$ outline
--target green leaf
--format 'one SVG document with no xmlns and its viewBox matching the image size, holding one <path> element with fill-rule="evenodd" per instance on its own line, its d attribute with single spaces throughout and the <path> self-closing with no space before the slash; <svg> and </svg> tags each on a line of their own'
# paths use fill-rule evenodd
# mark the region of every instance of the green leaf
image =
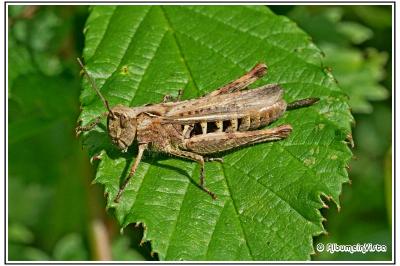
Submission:
<svg viewBox="0 0 400 266">
<path fill-rule="evenodd" d="M 351 44 L 349 43 L 359 44 L 373 37 L 373 32 L 370 28 L 358 23 L 350 21 L 342 21 L 344 9 L 340 7 L 330 8 L 323 8 L 319 9 L 318 7 L 310 6 L 297 6 L 289 14 L 290 18 L 297 22 L 306 32 L 310 34 L 317 44 L 320 43 L 333 43 L 341 45 Z"/>
<path fill-rule="evenodd" d="M 367 40 L 371 38 L 373 34 L 372 30 L 360 24 L 352 22 L 342 22 L 337 25 L 337 30 L 346 36 L 352 43 L 356 44 L 360 44 Z"/>
<path fill-rule="evenodd" d="M 296 6 L 288 15 L 291 19 L 298 23 L 300 27 L 310 35 L 317 44 L 321 42 L 335 43 L 343 45 L 349 43 L 348 36 L 344 34 L 338 30 L 338 26 L 342 17 L 343 13 L 342 9 L 337 7 L 333 8 L 326 9 L 322 8 L 322 10 L 314 6 L 310 7 L 306 6 Z"/>
<path fill-rule="evenodd" d="M 8 55 L 8 59 L 10 63 L 8 66 L 8 89 L 10 94 L 10 90 L 13 86 L 13 82 L 18 76 L 26 74 L 31 72 L 35 72 L 30 56 L 26 47 L 19 45 L 15 42 L 14 38 L 9 38 L 8 47 L 9 45 Z"/>
<path fill-rule="evenodd" d="M 287 18 L 275 15 L 267 8 L 259 6 L 244 7 L 178 6 L 101 6 L 93 8 L 86 24 L 84 57 L 88 71 L 112 106 L 119 104 L 134 106 L 160 102 L 165 94 L 176 96 L 179 89 L 183 89 L 183 99 L 195 98 L 215 89 L 238 77 L 258 62 L 266 62 L 269 68 L 268 75 L 256 84 L 278 83 L 285 88 L 285 100 L 290 101 L 307 97 L 321 97 L 320 102 L 314 106 L 288 112 L 270 128 L 287 123 L 293 125 L 293 132 L 287 140 L 248 147 L 225 153 L 224 163 L 206 163 L 206 185 L 220 197 L 215 201 L 198 188 L 199 166 L 195 163 L 148 151 L 118 204 L 112 203 L 121 182 L 125 177 L 136 153 L 136 147 L 132 147 L 128 153 L 122 153 L 112 146 L 105 130 L 104 124 L 84 135 L 84 142 L 91 155 L 101 153 L 95 181 L 104 185 L 108 198 L 108 206 L 115 208 L 116 217 L 123 227 L 131 223 L 144 223 L 144 240 L 148 240 L 161 260 L 307 260 L 313 252 L 312 237 L 323 232 L 323 218 L 318 210 L 324 206 L 321 196 L 331 199 L 338 205 L 342 184 L 348 181 L 345 167 L 352 155 L 344 140 L 351 134 L 350 125 L 352 119 L 346 99 L 330 72 L 321 68 L 320 51 L 310 42 L 310 38 Z M 80 117 L 84 125 L 106 110 L 85 79 L 81 96 L 82 110 Z"/>
<path fill-rule="evenodd" d="M 53 256 L 55 260 L 59 260 L 68 261 L 72 260 L 79 261 L 88 260 L 88 255 L 81 236 L 75 233 L 70 234 L 65 236 L 57 242 L 54 248 L 53 252 Z"/>
<path fill-rule="evenodd" d="M 11 261 L 47 261 L 51 259 L 44 251 L 37 248 L 33 247 L 26 246 L 19 244 L 10 243 L 9 247 L 9 251 L 8 258 Z"/>
<path fill-rule="evenodd" d="M 371 113 L 373 108 L 369 101 L 385 100 L 389 95 L 389 91 L 379 83 L 384 77 L 385 72 L 384 67 L 387 61 L 388 55 L 384 52 L 379 52 L 373 49 L 369 49 L 364 53 L 356 49 L 341 47 L 334 45 L 324 44 L 326 45 L 321 45 L 321 49 L 325 52 L 326 56 L 324 62 L 333 69 L 333 72 L 340 85 L 349 96 L 350 101 L 349 101 L 352 111 L 359 113 Z"/>
<path fill-rule="evenodd" d="M 14 80 L 12 89 L 10 88 L 11 94 L 9 97 L 10 112 L 9 133 L 9 143 L 12 144 L 36 135 L 41 132 L 48 130 L 52 126 L 67 118 L 70 119 L 68 115 L 75 112 L 75 105 L 74 98 L 77 92 L 70 87 L 79 86 L 77 82 L 72 81 L 58 77 L 50 77 L 35 73 L 37 74 L 32 74 L 20 75 Z"/>
<path fill-rule="evenodd" d="M 360 113 L 371 113 L 373 109 L 370 101 L 385 100 L 389 95 L 389 91 L 379 83 L 385 78 L 385 67 L 388 57 L 387 53 L 378 51 L 372 48 L 367 48 L 364 51 L 358 48 L 352 48 L 350 44 L 360 44 L 374 36 L 372 30 L 358 23 L 347 21 L 341 21 L 344 10 L 343 8 L 324 8 L 318 12 L 313 12 L 313 7 L 305 7 L 301 6 L 295 8 L 291 13 L 290 17 L 296 21 L 301 26 L 315 39 L 317 43 L 326 56 L 323 63 L 331 68 L 340 86 L 349 96 L 349 102 L 353 112 Z"/>
<path fill-rule="evenodd" d="M 21 224 L 15 223 L 13 223 L 9 225 L 8 230 L 9 242 L 14 242 L 28 244 L 33 242 L 34 237 L 32 233 L 28 228 Z"/>
<path fill-rule="evenodd" d="M 142 261 L 146 260 L 144 256 L 137 250 L 133 249 L 130 247 L 129 238 L 125 236 L 121 236 L 114 240 L 112 244 L 112 254 L 113 260 L 122 261 Z"/>
<path fill-rule="evenodd" d="M 392 222 L 392 149 L 390 148 L 387 153 L 385 157 L 384 166 L 384 190 L 386 205 L 386 209 L 388 216 L 388 222 L 391 226 Z"/>
<path fill-rule="evenodd" d="M 359 6 L 354 6 L 353 9 L 354 13 L 365 23 L 372 28 L 376 28 L 380 29 L 384 28 L 391 29 L 392 25 L 392 13 L 393 7 L 388 6 L 370 5 L 357 5 Z"/>
</svg>

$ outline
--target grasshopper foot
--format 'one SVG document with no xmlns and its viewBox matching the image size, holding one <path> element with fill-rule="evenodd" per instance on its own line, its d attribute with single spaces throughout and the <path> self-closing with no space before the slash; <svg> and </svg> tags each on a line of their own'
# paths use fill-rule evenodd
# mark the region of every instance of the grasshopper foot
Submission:
<svg viewBox="0 0 400 266">
<path fill-rule="evenodd" d="M 217 198 L 216 194 L 208 189 L 207 187 L 206 189 L 205 182 L 204 170 L 202 167 L 200 178 L 200 186 L 202 190 L 211 196 L 213 200 L 216 200 Z"/>
<path fill-rule="evenodd" d="M 79 137 L 82 132 L 83 131 L 81 126 L 77 126 L 79 127 L 76 127 L 75 132 L 75 136 L 78 137 Z"/>
<path fill-rule="evenodd" d="M 216 194 L 208 189 L 203 185 L 202 187 L 201 185 L 201 189 L 212 197 L 213 200 L 216 200 L 217 198 Z"/>
<path fill-rule="evenodd" d="M 217 198 L 216 194 L 210 191 L 208 191 L 208 193 L 212 198 L 213 200 L 217 200 Z"/>
<path fill-rule="evenodd" d="M 174 97 L 170 95 L 165 95 L 163 99 L 163 103 L 170 102 L 177 102 L 181 100 L 181 97 L 183 93 L 183 91 L 184 90 L 180 89 L 179 88 L 177 97 Z"/>
<path fill-rule="evenodd" d="M 163 99 L 163 103 L 169 102 L 173 100 L 173 97 L 170 95 L 164 95 Z"/>
<path fill-rule="evenodd" d="M 90 162 L 92 165 L 94 161 L 96 161 L 101 160 L 101 156 L 102 155 L 98 154 L 93 156 L 90 158 Z"/>
<path fill-rule="evenodd" d="M 115 203 L 119 203 L 120 198 L 122 193 L 122 190 L 119 190 L 116 197 L 114 198 L 113 202 Z"/>
</svg>

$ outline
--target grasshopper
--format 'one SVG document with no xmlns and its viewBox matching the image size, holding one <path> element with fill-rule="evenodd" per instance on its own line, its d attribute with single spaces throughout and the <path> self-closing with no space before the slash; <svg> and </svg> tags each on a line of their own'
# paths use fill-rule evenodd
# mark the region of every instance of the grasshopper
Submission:
<svg viewBox="0 0 400 266">
<path fill-rule="evenodd" d="M 257 129 L 269 124 L 281 117 L 286 110 L 313 105 L 319 98 L 309 98 L 298 100 L 288 104 L 283 100 L 283 89 L 277 84 L 269 84 L 253 89 L 247 89 L 248 86 L 265 75 L 268 67 L 262 63 L 257 64 L 248 72 L 239 78 L 214 91 L 196 99 L 170 101 L 170 97 L 164 97 L 164 102 L 138 107 L 131 107 L 119 105 L 111 108 L 96 86 L 83 64 L 78 58 L 79 64 L 107 110 L 103 115 L 98 117 L 91 123 L 86 126 L 76 127 L 77 134 L 90 130 L 98 124 L 103 116 L 107 116 L 107 124 L 108 134 L 114 144 L 124 152 L 137 140 L 138 146 L 137 156 L 131 168 L 128 176 L 120 187 L 114 202 L 118 202 L 123 192 L 136 170 L 146 149 L 161 152 L 195 161 L 200 164 L 200 188 L 216 200 L 216 195 L 205 186 L 205 161 L 224 161 L 220 158 L 213 158 L 205 156 L 237 147 L 263 142 L 280 140 L 288 137 L 292 130 L 292 126 L 288 124 L 268 129 Z"/>
</svg>

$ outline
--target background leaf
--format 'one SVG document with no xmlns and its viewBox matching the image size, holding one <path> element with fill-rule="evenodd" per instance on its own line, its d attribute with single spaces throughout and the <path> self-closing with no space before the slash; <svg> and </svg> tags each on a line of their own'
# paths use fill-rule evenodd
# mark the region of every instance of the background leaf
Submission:
<svg viewBox="0 0 400 266">
<path fill-rule="evenodd" d="M 387 252 L 381 253 L 334 253 L 324 252 L 315 254 L 312 259 L 319 260 L 339 260 L 343 261 L 362 260 L 392 260 L 392 233 L 391 222 L 386 218 L 391 216 L 391 209 L 389 204 L 393 199 L 387 191 L 393 181 L 393 177 L 386 174 L 387 164 L 386 157 L 392 141 L 392 101 L 390 93 L 392 87 L 391 66 L 391 59 L 392 45 L 390 41 L 392 34 L 391 20 L 393 6 L 348 6 L 323 7 L 319 6 L 298 6 L 292 7 L 283 14 L 287 15 L 302 26 L 317 42 L 325 54 L 324 62 L 331 68 L 340 85 L 348 95 L 357 126 L 353 133 L 355 145 L 354 154 L 355 160 L 350 161 L 349 172 L 352 185 L 344 187 L 340 216 L 333 210 L 322 210 L 323 215 L 327 218 L 326 229 L 330 234 L 320 236 L 315 239 L 315 243 L 336 243 L 341 244 L 378 243 L 387 247 Z M 352 27 L 342 32 L 349 23 L 355 23 L 362 27 L 357 31 Z M 373 34 L 361 34 L 372 30 Z M 318 23 L 311 23 L 318 19 Z M 327 205 L 333 207 L 333 203 Z M 358 37 L 364 35 L 363 39 Z"/>
<path fill-rule="evenodd" d="M 110 145 L 104 126 L 86 134 L 84 142 L 91 155 L 101 152 L 95 181 L 105 185 L 109 207 L 114 207 L 117 219 L 124 227 L 130 223 L 143 223 L 145 227 L 144 240 L 152 240 L 153 251 L 163 260 L 244 260 L 309 259 L 312 252 L 312 237 L 323 232 L 322 217 L 317 210 L 325 206 L 320 197 L 323 195 L 338 204 L 342 184 L 348 180 L 344 168 L 352 155 L 344 141 L 350 134 L 351 117 L 345 97 L 327 69 L 321 69 L 320 53 L 305 34 L 286 18 L 277 16 L 264 7 L 201 7 L 181 6 L 123 7 L 101 6 L 92 9 L 86 25 L 84 57 L 89 71 L 112 106 L 118 104 L 137 106 L 161 101 L 165 94 L 176 95 L 179 89 L 184 89 L 184 98 L 193 98 L 224 84 L 248 70 L 257 62 L 264 61 L 269 65 L 269 74 L 257 84 L 278 83 L 285 87 L 287 101 L 311 96 L 320 97 L 321 101 L 316 106 L 290 112 L 272 126 L 289 122 L 295 130 L 288 140 L 249 147 L 225 154 L 225 164 L 209 163 L 206 167 L 208 187 L 218 195 L 219 199 L 215 201 L 196 187 L 199 171 L 197 164 L 156 154 L 147 154 L 118 205 L 112 204 L 121 179 L 125 178 L 135 152 L 135 146 L 125 156 Z M 83 106 L 80 117 L 84 125 L 105 109 L 86 81 L 80 98 Z"/>
<path fill-rule="evenodd" d="M 377 51 L 373 49 L 369 49 L 364 52 L 361 52 L 355 49 L 338 47 L 337 46 L 325 44 L 320 46 L 326 53 L 325 63 L 333 68 L 334 68 L 333 72 L 337 78 L 341 87 L 350 94 L 350 98 L 349 102 L 354 112 L 363 113 L 372 113 L 372 106 L 369 101 L 375 101 L 387 99 L 389 92 L 384 86 L 378 83 L 384 76 L 384 66 L 388 58 L 386 53 Z"/>
<path fill-rule="evenodd" d="M 85 7 L 66 7 L 61 8 L 48 6 L 13 6 L 8 8 L 9 13 L 8 64 L 8 171 L 8 225 L 11 230 L 8 236 L 8 260 L 47 260 L 56 259 L 51 255 L 56 244 L 60 238 L 73 232 L 84 239 L 89 212 L 85 202 L 88 190 L 85 184 L 90 182 L 83 177 L 90 175 L 90 169 L 85 156 L 74 136 L 74 126 L 78 112 L 78 102 L 79 88 L 78 71 L 70 55 L 76 53 L 74 45 L 70 45 L 78 34 L 74 29 L 83 27 L 79 22 L 79 17 L 85 14 Z M 88 253 L 88 247 L 81 246 L 76 248 L 82 253 Z M 89 259 L 87 255 L 79 259 Z M 64 256 L 57 259 L 68 259 Z"/>
<path fill-rule="evenodd" d="M 389 95 L 388 90 L 380 83 L 385 77 L 385 67 L 389 55 L 385 52 L 378 52 L 376 49 L 370 48 L 362 50 L 351 46 L 353 44 L 361 44 L 373 37 L 373 31 L 369 28 L 359 23 L 344 20 L 344 9 L 339 7 L 327 9 L 321 9 L 317 7 L 310 8 L 306 7 L 296 7 L 288 15 L 298 23 L 305 30 L 310 34 L 324 53 L 324 64 L 331 69 L 340 86 L 349 96 L 349 102 L 353 112 L 360 113 L 370 113 L 373 111 L 370 101 L 377 101 L 387 99 Z M 376 7 L 373 12 L 382 13 L 382 10 Z M 361 12 L 356 8 L 356 13 Z"/>
</svg>

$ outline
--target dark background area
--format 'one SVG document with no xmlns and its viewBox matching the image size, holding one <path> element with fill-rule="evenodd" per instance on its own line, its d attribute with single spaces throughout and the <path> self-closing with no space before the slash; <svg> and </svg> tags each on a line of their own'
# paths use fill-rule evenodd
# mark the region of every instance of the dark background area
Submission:
<svg viewBox="0 0 400 266">
<path fill-rule="evenodd" d="M 105 210 L 105 200 L 100 186 L 90 184 L 95 172 L 74 131 L 79 111 L 80 77 L 75 58 L 81 55 L 84 41 L 83 31 L 88 12 L 87 6 L 9 6 L 8 29 L 8 108 L 9 112 L 8 135 L 8 215 L 8 260 L 154 260 L 149 243 L 139 244 L 144 229 L 128 226 L 122 235 L 113 217 L 112 210 Z M 384 244 L 389 248 L 387 253 L 322 253 L 311 256 L 315 260 L 391 260 L 391 174 L 392 116 L 391 97 L 392 23 L 390 6 L 270 6 L 275 13 L 287 16 L 298 24 L 324 52 L 324 65 L 331 69 L 340 86 L 348 93 L 355 121 L 353 136 L 355 146 L 353 150 L 355 158 L 349 165 L 349 174 L 353 184 L 343 186 L 340 212 L 329 202 L 329 209 L 322 209 L 328 234 L 313 238 L 315 243 L 355 244 L 360 243 Z"/>
</svg>

